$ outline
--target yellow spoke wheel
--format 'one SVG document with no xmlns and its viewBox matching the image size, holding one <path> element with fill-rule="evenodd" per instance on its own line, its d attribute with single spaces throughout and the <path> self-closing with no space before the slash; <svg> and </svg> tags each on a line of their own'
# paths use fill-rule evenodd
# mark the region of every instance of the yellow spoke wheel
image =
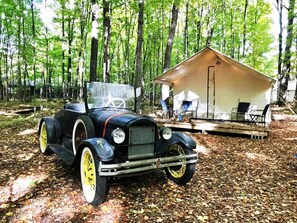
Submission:
<svg viewBox="0 0 297 223">
<path fill-rule="evenodd" d="M 165 169 L 166 172 L 169 179 L 176 183 L 176 184 L 183 185 L 190 181 L 195 171 L 195 163 L 193 164 L 188 164 L 186 163 L 186 159 L 182 158 L 178 161 L 182 163 L 181 164 L 176 166 L 172 166 Z M 193 151 L 181 145 L 177 144 L 174 144 L 169 147 L 167 154 L 167 157 L 176 156 L 182 156 L 191 154 L 195 153 Z"/>
<path fill-rule="evenodd" d="M 81 175 L 83 190 L 87 201 L 90 202 L 94 199 L 96 191 L 96 173 L 94 159 L 91 152 L 89 148 L 85 148 L 81 159 Z"/>
<path fill-rule="evenodd" d="M 40 150 L 43 154 L 47 155 L 51 155 L 53 153 L 49 147 L 48 149 L 48 141 L 47 128 L 46 123 L 47 122 L 43 121 L 40 128 L 39 138 L 40 144 Z"/>
<path fill-rule="evenodd" d="M 47 135 L 46 126 L 45 122 L 43 122 L 41 127 L 40 134 L 40 148 L 42 153 L 44 153 L 45 149 L 46 151 L 47 141 Z"/>
<path fill-rule="evenodd" d="M 186 170 L 186 159 L 181 159 L 178 161 L 183 162 L 183 164 L 179 166 L 169 167 L 168 168 L 169 173 L 175 178 L 180 178 L 185 174 Z M 173 152 L 173 154 L 180 155 L 185 155 L 184 149 L 179 145 L 176 144 L 170 148 L 169 152 Z"/>
<path fill-rule="evenodd" d="M 98 172 L 98 168 L 100 164 L 99 160 L 95 153 L 93 148 L 91 147 L 85 147 L 83 150 L 81 157 L 80 167 L 81 173 L 81 179 L 84 196 L 87 202 L 91 204 L 91 205 L 95 205 L 99 204 L 104 201 L 105 197 L 106 189 L 106 178 L 104 177 L 100 177 Z"/>
</svg>

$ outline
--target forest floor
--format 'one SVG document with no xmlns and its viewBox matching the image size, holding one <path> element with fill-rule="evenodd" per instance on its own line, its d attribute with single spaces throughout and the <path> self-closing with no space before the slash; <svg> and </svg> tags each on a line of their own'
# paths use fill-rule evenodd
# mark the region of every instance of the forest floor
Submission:
<svg viewBox="0 0 297 223">
<path fill-rule="evenodd" d="M 180 187 L 167 180 L 165 174 L 161 171 L 139 177 L 120 179 L 110 183 L 109 193 L 105 202 L 98 206 L 94 207 L 87 205 L 83 198 L 78 171 L 71 167 L 66 166 L 56 155 L 45 156 L 40 153 L 37 133 L 38 117 L 54 113 L 55 109 L 38 111 L 35 118 L 31 115 L 17 115 L 10 112 L 5 106 L 1 106 L 0 111 L 0 222 L 45 222 L 98 222 L 102 223 L 121 222 L 239 222 L 297 222 L 297 159 L 293 158 L 297 151 L 297 122 L 293 120 L 273 121 L 270 126 L 270 133 L 267 139 L 254 141 L 248 138 L 190 133 L 199 144 L 198 150 L 199 158 L 194 177 L 186 186 Z"/>
</svg>

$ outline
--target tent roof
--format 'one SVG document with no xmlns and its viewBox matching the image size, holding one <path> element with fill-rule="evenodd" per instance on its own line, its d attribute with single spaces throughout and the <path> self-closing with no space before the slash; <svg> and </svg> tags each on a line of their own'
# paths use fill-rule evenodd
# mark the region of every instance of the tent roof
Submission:
<svg viewBox="0 0 297 223">
<path fill-rule="evenodd" d="M 202 50 L 170 69 L 166 71 L 159 76 L 154 79 L 154 82 L 171 86 L 175 81 L 180 79 L 187 75 L 195 72 L 197 66 L 204 64 L 209 63 L 216 57 L 217 60 L 223 61 L 231 66 L 248 73 L 251 75 L 255 76 L 260 79 L 268 81 L 275 84 L 275 80 L 254 69 L 235 60 L 209 47 L 207 47 Z"/>
</svg>

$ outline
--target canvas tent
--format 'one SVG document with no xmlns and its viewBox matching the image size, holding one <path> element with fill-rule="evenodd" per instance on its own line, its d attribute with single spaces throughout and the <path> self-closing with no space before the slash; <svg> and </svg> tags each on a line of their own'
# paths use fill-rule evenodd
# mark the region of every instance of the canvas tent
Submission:
<svg viewBox="0 0 297 223">
<path fill-rule="evenodd" d="M 173 89 L 173 109 L 176 113 L 181 109 L 183 101 L 192 101 L 192 109 L 197 117 L 213 119 L 222 119 L 226 120 L 231 119 L 231 109 L 237 106 L 239 102 L 249 102 L 251 109 L 263 109 L 265 105 L 270 103 L 271 97 L 271 90 L 275 80 L 215 50 L 209 47 L 207 47 L 154 79 L 153 82 L 169 86 Z M 162 94 L 169 94 L 163 91 Z"/>
</svg>

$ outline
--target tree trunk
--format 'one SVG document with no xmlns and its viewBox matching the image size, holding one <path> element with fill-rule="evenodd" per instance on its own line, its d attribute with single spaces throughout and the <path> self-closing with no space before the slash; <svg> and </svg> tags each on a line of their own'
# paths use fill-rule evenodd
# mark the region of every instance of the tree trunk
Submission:
<svg viewBox="0 0 297 223">
<path fill-rule="evenodd" d="M 8 79 L 9 81 L 8 76 L 9 69 L 8 67 L 8 63 L 9 47 L 9 43 L 10 37 L 8 34 L 7 39 L 7 40 L 5 52 L 6 52 L 5 57 L 5 72 L 4 70 L 6 80 L 5 81 L 5 87 L 4 94 L 6 98 L 7 102 L 9 100 L 8 91 L 8 84 L 9 86 Z"/>
<path fill-rule="evenodd" d="M 18 52 L 18 71 L 17 84 L 18 94 L 17 96 L 19 100 L 22 100 L 23 96 L 22 98 L 23 93 L 22 88 L 23 90 L 22 81 L 22 71 L 21 66 L 20 62 L 21 64 L 20 52 Z"/>
<path fill-rule="evenodd" d="M 3 85 L 2 78 L 3 80 L 2 75 L 3 77 L 2 69 L 2 65 L 3 53 L 1 50 L 0 55 L 0 100 L 3 100 L 4 99 L 3 90 Z M 0 44 L 2 44 L 3 43 L 2 28 L 3 21 L 1 17 L 0 18 Z"/>
<path fill-rule="evenodd" d="M 209 4 L 208 7 L 207 26 L 206 24 L 207 28 L 207 37 L 206 41 L 205 46 L 208 47 L 211 45 L 211 42 L 214 30 L 213 23 L 214 18 L 213 18 L 211 11 L 213 10 Z M 212 16 L 209 16 L 210 15 Z"/>
<path fill-rule="evenodd" d="M 197 22 L 197 26 L 196 24 L 197 30 L 197 46 L 196 51 L 197 53 L 200 49 L 201 36 L 202 22 L 202 18 L 204 7 L 203 9 L 203 4 L 200 5 L 199 20 Z"/>
<path fill-rule="evenodd" d="M 92 29 L 91 46 L 91 50 L 90 69 L 90 81 L 97 81 L 98 77 L 97 76 L 97 67 L 98 49 L 98 7 L 97 0 L 92 0 Z"/>
<path fill-rule="evenodd" d="M 23 35 L 22 41 L 23 39 L 22 46 L 22 55 L 24 63 L 23 80 L 23 101 L 26 101 L 27 97 L 27 88 L 30 87 L 26 85 L 28 85 L 27 79 L 28 81 L 28 63 L 27 59 L 26 50 L 27 38 L 25 34 L 25 16 L 23 13 L 22 24 L 22 37 Z M 22 4 L 22 8 L 24 7 Z M 19 1 L 22 2 L 21 0 Z"/>
<path fill-rule="evenodd" d="M 140 108 L 142 92 L 142 81 L 143 77 L 142 72 L 142 57 L 143 37 L 143 26 L 144 6 L 144 0 L 139 0 L 138 2 L 139 6 L 138 23 L 137 38 L 137 42 L 135 60 L 135 87 L 138 88 L 140 87 L 141 89 L 141 95 L 138 97 L 137 98 L 135 109 L 135 110 L 138 114 L 140 112 Z"/>
<path fill-rule="evenodd" d="M 72 83 L 72 44 L 73 40 L 74 24 L 74 18 L 71 18 L 69 15 L 68 22 L 68 55 L 67 72 L 67 77 L 66 90 L 68 97 L 71 96 L 73 97 L 72 92 L 73 94 Z"/>
<path fill-rule="evenodd" d="M 286 89 L 283 91 L 282 87 L 284 86 L 280 83 L 283 81 L 282 66 L 282 43 L 283 33 L 282 18 L 283 12 L 282 14 L 283 6 L 283 1 L 281 0 L 276 0 L 277 4 L 277 9 L 279 13 L 279 26 L 280 32 L 279 30 L 278 48 L 278 85 L 279 83 L 278 90 L 278 104 L 281 105 L 284 103 L 284 98 Z"/>
<path fill-rule="evenodd" d="M 206 45 L 208 48 L 211 44 L 211 42 L 214 30 L 214 27 L 210 27 L 208 31 L 206 43 Z"/>
<path fill-rule="evenodd" d="M 46 65 L 45 82 L 45 91 L 46 105 L 47 108 L 47 102 L 49 98 L 50 92 L 51 85 L 50 87 L 51 81 L 51 76 L 49 70 L 49 48 L 48 31 L 48 25 L 46 22 L 45 27 L 45 31 L 46 47 Z M 45 10 L 47 6 L 46 4 L 46 0 L 45 1 Z"/>
<path fill-rule="evenodd" d="M 245 55 L 246 38 L 246 33 L 247 27 L 246 20 L 247 16 L 248 0 L 245 0 L 244 13 L 243 24 L 244 22 L 243 27 L 243 41 L 242 45 L 243 43 L 242 50 L 242 57 L 246 56 Z"/>
<path fill-rule="evenodd" d="M 65 36 L 65 2 L 63 1 L 61 2 L 62 12 L 62 96 L 64 100 L 66 99 L 66 95 L 65 82 L 65 41 L 66 43 Z"/>
<path fill-rule="evenodd" d="M 294 94 L 295 104 L 295 113 L 297 110 L 297 82 L 296 80 L 295 96 Z M 297 61 L 297 32 L 295 35 L 295 58 Z M 297 69 L 297 65 L 295 65 L 295 79 L 297 80 Z M 0 76 L 1 78 L 1 74 Z"/>
<path fill-rule="evenodd" d="M 78 80 L 78 89 L 77 93 L 78 97 L 78 100 L 82 100 L 83 98 L 84 77 L 84 73 L 85 56 L 86 40 L 87 38 L 85 30 L 87 28 L 87 24 L 89 20 L 89 4 L 88 0 L 85 1 L 87 2 L 83 1 L 81 3 L 81 10 L 82 10 L 80 14 L 80 40 L 81 46 L 79 47 L 78 58 L 77 74 Z"/>
<path fill-rule="evenodd" d="M 34 10 L 34 5 L 33 0 L 31 0 L 31 7 L 32 23 L 32 27 L 33 43 L 33 74 L 34 78 L 33 85 L 34 85 L 33 87 L 34 107 L 34 114 L 35 116 L 36 108 L 36 48 L 35 39 L 36 41 L 35 27 Z"/>
<path fill-rule="evenodd" d="M 286 92 L 287 90 L 289 80 L 291 71 L 291 55 L 293 40 L 293 30 L 294 12 L 294 8 L 295 0 L 290 0 L 289 3 L 288 15 L 287 32 L 286 43 L 285 48 L 285 52 L 283 62 L 282 74 L 282 78 L 280 81 L 280 89 L 282 92 Z M 285 99 L 284 97 L 280 99 Z"/>
<path fill-rule="evenodd" d="M 186 16 L 185 20 L 184 35 L 184 57 L 187 58 L 188 58 L 188 45 L 189 41 L 188 36 L 188 22 L 189 6 L 189 1 L 187 1 L 186 6 Z"/>
<path fill-rule="evenodd" d="M 52 78 L 53 70 L 52 66 L 49 66 L 48 69 L 48 99 L 51 100 L 52 96 Z M 50 62 L 49 63 L 50 65 Z"/>
<path fill-rule="evenodd" d="M 110 15 L 111 17 L 111 12 L 110 1 L 108 0 L 103 0 L 103 28 L 104 46 L 103 65 L 103 80 L 104 82 L 109 83 L 110 81 L 110 47 L 111 29 L 111 20 Z"/>
<path fill-rule="evenodd" d="M 0 53 L 0 100 L 3 100 L 4 98 L 3 92 L 3 88 L 2 75 L 3 75 L 2 72 L 2 61 L 3 55 L 4 54 Z M 0 29 L 1 31 L 1 27 L 0 25 Z M 1 33 L 0 31 L 0 35 L 1 37 Z"/>
<path fill-rule="evenodd" d="M 222 40 L 220 46 L 222 47 L 220 48 L 221 52 L 225 52 L 226 50 L 226 45 L 227 41 L 226 38 L 227 40 L 226 33 L 226 19 L 225 19 L 227 16 L 225 10 L 223 10 L 222 13 L 222 21 L 221 32 Z M 224 8 L 226 7 L 226 4 L 223 0 L 222 5 L 221 7 Z"/>
<path fill-rule="evenodd" d="M 171 56 L 174 39 L 175 34 L 176 30 L 177 23 L 178 17 L 178 2 L 176 1 L 174 1 L 172 9 L 172 16 L 170 28 L 169 33 L 169 35 L 165 52 L 164 67 L 163 66 L 164 71 L 168 70 L 170 68 Z"/>
<path fill-rule="evenodd" d="M 128 83 L 132 84 L 130 77 L 130 29 L 131 25 L 130 24 L 132 23 L 131 20 L 127 19 L 129 18 L 128 13 L 128 7 L 126 3 L 125 5 L 125 31 L 126 41 L 124 45 L 125 45 L 124 54 L 125 66 L 124 70 L 125 82 Z"/>
<path fill-rule="evenodd" d="M 22 75 L 20 74 L 22 74 L 21 65 L 22 61 L 21 63 L 21 17 L 18 17 L 18 48 L 17 61 L 18 59 L 17 63 L 18 71 L 18 75 L 17 79 L 18 85 L 17 90 L 18 88 L 18 99 L 22 100 L 22 78 L 21 80 Z M 19 3 L 20 5 L 20 2 Z"/>
<path fill-rule="evenodd" d="M 11 79 L 10 84 L 8 81 L 8 86 L 10 86 L 8 90 L 9 92 L 10 98 L 12 97 L 14 101 L 15 99 L 15 97 L 14 97 L 12 89 L 14 88 L 14 82 L 13 67 L 13 58 L 14 56 L 12 51 L 11 49 L 10 58 L 10 67 L 9 71 L 11 72 L 9 72 Z"/>
<path fill-rule="evenodd" d="M 158 16 L 159 21 L 158 21 L 160 25 L 159 28 L 159 33 L 161 34 L 160 37 L 161 35 L 160 42 L 160 50 L 158 54 L 160 56 L 161 60 L 161 64 L 162 68 L 160 69 L 163 69 L 164 65 L 165 58 L 165 54 L 163 53 L 164 51 L 164 31 L 166 27 L 165 24 L 165 18 L 166 16 L 164 10 L 164 8 L 165 7 L 161 7 L 160 12 L 160 18 L 161 18 L 160 20 Z M 164 3 L 162 1 L 162 6 L 163 6 Z"/>
<path fill-rule="evenodd" d="M 233 29 L 234 15 L 233 10 L 231 7 L 230 14 L 230 24 L 231 36 L 231 40 L 230 40 L 231 42 L 230 57 L 233 58 L 235 57 L 235 49 L 234 51 L 235 45 L 235 38 L 234 34 Z"/>
</svg>

